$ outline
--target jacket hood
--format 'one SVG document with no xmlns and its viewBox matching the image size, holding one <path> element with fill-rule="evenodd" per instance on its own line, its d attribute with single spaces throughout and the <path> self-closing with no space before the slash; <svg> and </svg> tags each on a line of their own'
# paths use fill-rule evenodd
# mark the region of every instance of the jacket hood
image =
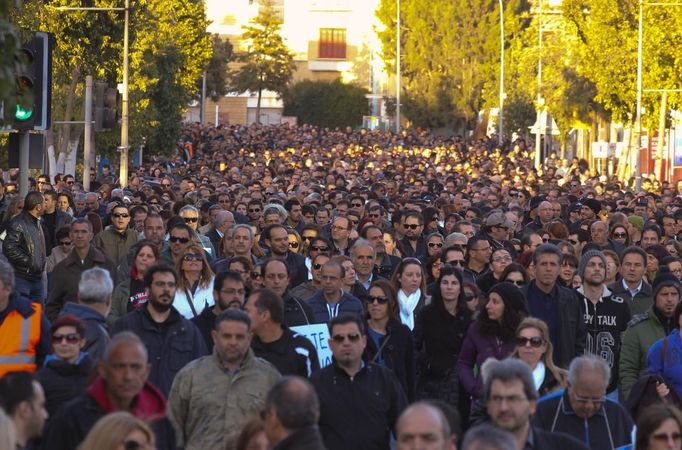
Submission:
<svg viewBox="0 0 682 450">
<path fill-rule="evenodd" d="M 106 324 L 106 318 L 102 314 L 95 310 L 87 306 L 86 306 L 72 302 L 67 302 L 62 310 L 60 315 L 71 314 L 83 320 L 94 320 Z"/>
<path fill-rule="evenodd" d="M 162 419 L 166 417 L 167 403 L 166 399 L 162 393 L 149 382 L 146 381 L 141 391 L 134 400 L 131 412 L 135 417 L 145 421 L 154 421 Z M 106 384 L 104 379 L 98 376 L 92 384 L 88 388 L 87 392 L 107 414 L 114 411 L 106 393 Z"/>
</svg>

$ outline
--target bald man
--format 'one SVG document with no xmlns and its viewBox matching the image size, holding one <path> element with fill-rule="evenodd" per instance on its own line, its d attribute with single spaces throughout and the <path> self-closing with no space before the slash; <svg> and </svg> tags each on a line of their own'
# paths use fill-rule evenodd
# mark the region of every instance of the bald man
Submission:
<svg viewBox="0 0 682 450">
<path fill-rule="evenodd" d="M 441 410 L 431 404 L 424 402 L 418 402 L 407 408 L 401 415 L 397 423 L 396 431 L 397 439 L 397 450 L 456 450 L 455 441 L 456 437 L 451 433 L 450 426 L 445 416 Z"/>
</svg>

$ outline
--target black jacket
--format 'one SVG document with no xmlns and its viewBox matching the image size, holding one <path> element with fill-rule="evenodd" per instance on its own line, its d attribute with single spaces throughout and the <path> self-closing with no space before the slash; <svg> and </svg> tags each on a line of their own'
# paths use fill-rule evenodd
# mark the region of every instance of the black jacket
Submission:
<svg viewBox="0 0 682 450">
<path fill-rule="evenodd" d="M 381 354 L 385 367 L 391 369 L 398 379 L 401 384 L 409 402 L 413 402 L 416 396 L 415 392 L 416 388 L 416 375 L 414 349 L 414 342 L 411 330 L 406 326 L 395 320 L 390 320 L 386 327 L 387 334 L 379 340 L 379 347 L 383 346 Z M 367 339 L 367 345 L 363 357 L 365 362 L 373 362 L 379 348 L 376 346 L 375 342 L 368 334 Z"/>
<path fill-rule="evenodd" d="M 288 327 L 306 325 L 314 323 L 314 313 L 312 307 L 306 302 L 296 297 L 291 295 L 288 289 L 284 294 L 283 298 L 284 304 L 284 324 Z"/>
<path fill-rule="evenodd" d="M 304 336 L 295 333 L 287 328 L 284 328 L 282 336 L 276 341 L 268 343 L 264 343 L 255 335 L 251 342 L 251 346 L 256 356 L 264 359 L 273 364 L 282 375 L 297 375 L 303 377 L 310 377 L 312 373 L 320 368 L 317 352 L 311 341 Z"/>
<path fill-rule="evenodd" d="M 551 433 L 559 432 L 578 437 L 584 442 L 584 436 L 589 436 L 589 448 L 593 450 L 609 450 L 623 446 L 631 442 L 631 432 L 634 425 L 632 420 L 626 410 L 619 404 L 607 399 L 600 410 L 593 416 L 586 420 L 579 418 L 571 407 L 567 391 L 561 391 L 538 402 L 536 412 L 532 420 L 533 426 Z"/>
<path fill-rule="evenodd" d="M 53 216 L 44 214 L 41 219 L 44 233 L 46 248 L 46 253 L 49 255 L 52 249 L 58 245 L 56 241 L 56 231 L 62 227 L 70 224 L 73 219 L 72 216 L 58 209 L 53 214 Z"/>
<path fill-rule="evenodd" d="M 86 354 L 78 363 L 72 364 L 66 361 L 59 359 L 50 359 L 37 373 L 37 379 L 42 386 L 45 394 L 46 406 L 50 418 L 54 416 L 59 407 L 70 400 L 84 393 L 89 383 L 89 379 L 94 367 L 93 361 Z"/>
<path fill-rule="evenodd" d="M 352 378 L 334 362 L 311 375 L 311 381 L 315 388 L 320 402 L 320 414 L 319 425 L 326 447 L 330 450 L 385 450 L 389 448 L 390 435 L 400 414 L 407 404 L 403 391 L 396 377 L 390 370 L 372 363 L 366 364 Z"/>
<path fill-rule="evenodd" d="M 4 241 L 2 250 L 5 256 L 14 268 L 15 275 L 23 279 L 30 281 L 41 281 L 46 261 L 45 241 L 39 221 L 27 211 L 23 211 L 10 221 L 7 230 L 7 234 Z"/>
<path fill-rule="evenodd" d="M 201 334 L 205 342 L 208 353 L 212 353 L 214 344 L 211 331 L 215 329 L 215 321 L 217 316 L 213 311 L 213 306 L 206 306 L 200 314 L 190 320 L 197 328 Z"/>
<path fill-rule="evenodd" d="M 390 280 L 396 267 L 400 264 L 401 258 L 391 255 L 385 254 L 382 261 L 381 265 L 375 265 L 373 273 L 377 276 Z"/>
<path fill-rule="evenodd" d="M 152 366 L 149 381 L 161 391 L 166 397 L 169 393 L 175 375 L 188 363 L 200 357 L 208 354 L 203 337 L 195 325 L 181 315 L 173 307 L 167 320 L 161 324 L 154 322 L 148 311 L 149 303 L 145 303 L 139 310 L 132 311 L 115 322 L 112 334 L 124 331 L 131 331 L 138 335 L 145 345 L 148 352 L 148 359 Z"/>
<path fill-rule="evenodd" d="M 316 425 L 314 425 L 293 432 L 283 440 L 273 447 L 273 450 L 326 450 L 319 429 Z"/>
<path fill-rule="evenodd" d="M 553 361 L 559 367 L 567 369 L 573 357 L 580 356 L 584 353 L 586 345 L 587 329 L 583 316 L 584 311 L 575 291 L 558 285 L 556 285 L 552 294 L 557 303 L 557 330 L 556 328 L 557 341 L 554 345 Z M 520 289 L 528 303 L 528 291 L 531 285 L 534 281 Z M 528 310 L 531 316 L 535 315 L 527 303 Z"/>
<path fill-rule="evenodd" d="M 288 268 L 290 281 L 289 288 L 293 288 L 302 283 L 306 282 L 308 279 L 308 270 L 305 264 L 305 257 L 297 253 L 288 251 L 285 258 L 285 262 Z"/>
<path fill-rule="evenodd" d="M 545 450 L 549 449 L 556 450 L 588 450 L 587 446 L 572 436 L 565 433 L 554 432 L 550 433 L 536 427 L 531 427 L 532 439 L 532 445 L 529 447 L 533 450 Z"/>
</svg>

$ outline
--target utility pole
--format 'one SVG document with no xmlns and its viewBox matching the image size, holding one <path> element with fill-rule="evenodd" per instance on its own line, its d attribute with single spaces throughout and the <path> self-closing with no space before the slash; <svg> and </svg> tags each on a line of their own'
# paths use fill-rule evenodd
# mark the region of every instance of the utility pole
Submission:
<svg viewBox="0 0 682 450">
<path fill-rule="evenodd" d="M 499 0 L 500 16 L 500 72 L 499 95 L 499 116 L 498 120 L 499 130 L 498 142 L 500 147 L 503 145 L 503 122 L 504 100 L 504 23 L 503 0 Z"/>
<path fill-rule="evenodd" d="M 400 133 L 400 107 L 401 101 L 400 97 L 401 83 L 401 35 L 400 30 L 401 26 L 400 7 L 400 0 L 397 0 L 397 9 L 396 44 L 396 116 L 396 133 Z"/>
<path fill-rule="evenodd" d="M 83 187 L 86 193 L 90 191 L 90 166 L 92 151 L 92 100 L 93 78 L 91 75 L 87 75 L 86 78 L 85 99 L 84 136 L 84 149 L 83 180 Z"/>
<path fill-rule="evenodd" d="M 129 150 L 128 129 L 128 86 L 129 64 L 129 22 L 130 0 L 125 0 L 124 15 L 124 33 L 123 78 L 123 84 L 121 116 L 121 143 L 120 148 L 121 152 L 119 181 L 122 189 L 126 187 L 128 182 L 128 154 Z"/>
<path fill-rule="evenodd" d="M 537 127 L 536 131 L 535 150 L 535 167 L 539 170 L 542 164 L 541 157 L 541 147 L 542 149 L 541 141 L 542 137 L 541 126 L 541 117 L 544 106 L 544 100 L 541 95 L 542 77 L 542 30 L 543 0 L 539 0 L 538 37 L 539 46 L 538 49 L 538 65 L 537 88 L 537 114 L 536 123 Z"/>
</svg>

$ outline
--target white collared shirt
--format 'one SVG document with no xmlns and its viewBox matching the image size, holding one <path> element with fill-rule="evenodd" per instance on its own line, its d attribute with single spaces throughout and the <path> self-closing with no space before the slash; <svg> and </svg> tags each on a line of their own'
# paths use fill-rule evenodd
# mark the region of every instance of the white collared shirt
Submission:
<svg viewBox="0 0 682 450">
<path fill-rule="evenodd" d="M 628 291 L 633 298 L 642 290 L 643 286 L 643 280 L 640 280 L 640 282 L 636 289 L 632 290 L 629 287 L 624 279 L 621 280 L 622 284 L 624 288 Z"/>
</svg>

